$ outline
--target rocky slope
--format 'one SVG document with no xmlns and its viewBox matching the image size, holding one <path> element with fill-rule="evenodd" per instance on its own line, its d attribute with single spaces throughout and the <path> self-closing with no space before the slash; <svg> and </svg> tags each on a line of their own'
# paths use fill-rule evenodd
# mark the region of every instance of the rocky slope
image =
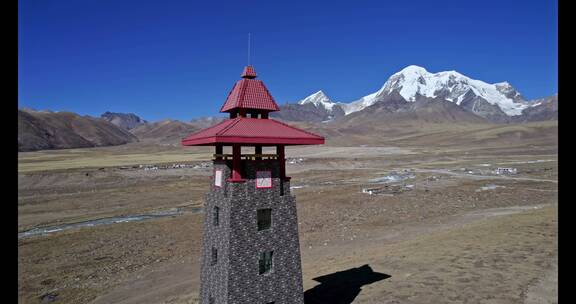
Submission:
<svg viewBox="0 0 576 304">
<path fill-rule="evenodd" d="M 535 100 L 531 102 L 533 106 L 528 108 L 523 111 L 522 115 L 513 118 L 515 122 L 518 122 L 543 121 L 544 120 L 558 120 L 558 94 L 548 97 Z"/>
<path fill-rule="evenodd" d="M 326 126 L 341 127 L 366 127 L 400 123 L 404 123 L 408 124 L 412 122 L 427 123 L 488 123 L 486 119 L 473 114 L 453 103 L 444 99 L 438 97 L 434 98 L 422 96 L 417 96 L 414 101 L 408 101 L 401 95 L 397 92 L 393 92 L 384 97 L 378 102 L 371 105 L 360 111 L 355 112 L 345 116 L 330 123 Z"/>
<path fill-rule="evenodd" d="M 132 129 L 141 125 L 147 123 L 147 122 L 136 115 L 132 113 L 116 113 L 107 111 L 101 115 L 101 118 L 123 129 L 128 130 Z"/>
</svg>

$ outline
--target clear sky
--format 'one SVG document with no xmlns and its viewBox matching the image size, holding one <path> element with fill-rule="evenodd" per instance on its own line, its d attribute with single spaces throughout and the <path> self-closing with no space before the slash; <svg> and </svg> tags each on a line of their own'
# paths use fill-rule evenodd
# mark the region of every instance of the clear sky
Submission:
<svg viewBox="0 0 576 304">
<path fill-rule="evenodd" d="M 511 1 L 507 0 L 467 1 L 416 0 L 406 1 L 263 1 L 249 0 L 221 1 L 41 0 L 19 0 L 19 107 L 76 112 L 80 114 L 98 116 L 105 111 L 131 112 L 151 121 L 169 118 L 184 120 L 216 114 L 247 62 L 247 34 L 252 33 L 252 64 L 279 104 L 296 101 L 321 89 L 333 100 L 348 102 L 378 90 L 392 74 L 411 64 L 422 66 L 431 72 L 454 70 L 470 77 L 491 83 L 508 81 L 528 99 L 552 95 L 558 91 L 557 0 Z"/>
</svg>

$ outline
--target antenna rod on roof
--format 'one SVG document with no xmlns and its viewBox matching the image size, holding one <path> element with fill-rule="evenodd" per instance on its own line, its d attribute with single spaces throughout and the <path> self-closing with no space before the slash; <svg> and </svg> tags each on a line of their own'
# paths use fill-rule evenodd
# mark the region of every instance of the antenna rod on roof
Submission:
<svg viewBox="0 0 576 304">
<path fill-rule="evenodd" d="M 248 65 L 250 65 L 250 50 L 251 52 L 250 47 L 251 37 L 251 33 L 248 33 Z"/>
</svg>

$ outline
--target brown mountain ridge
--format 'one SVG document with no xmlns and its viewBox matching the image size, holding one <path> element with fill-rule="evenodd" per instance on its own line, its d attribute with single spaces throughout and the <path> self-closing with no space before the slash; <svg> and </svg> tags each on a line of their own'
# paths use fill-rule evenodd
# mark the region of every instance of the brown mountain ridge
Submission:
<svg viewBox="0 0 576 304">
<path fill-rule="evenodd" d="M 61 149 L 106 146 L 113 145 L 118 145 L 138 141 L 137 137 L 129 132 L 118 127 L 104 120 L 87 116 L 81 116 L 77 114 L 69 112 L 55 112 L 24 110 L 18 110 L 18 151 L 30 151 L 50 149 Z"/>
</svg>

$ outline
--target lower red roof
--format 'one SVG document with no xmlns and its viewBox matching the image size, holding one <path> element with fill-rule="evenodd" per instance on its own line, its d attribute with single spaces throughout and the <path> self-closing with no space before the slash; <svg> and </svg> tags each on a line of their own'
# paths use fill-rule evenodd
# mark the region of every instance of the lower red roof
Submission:
<svg viewBox="0 0 576 304">
<path fill-rule="evenodd" d="M 228 144 L 259 144 L 282 145 L 305 145 L 324 144 L 324 137 L 296 128 L 272 119 L 263 119 L 238 117 L 224 121 L 216 125 L 192 134 L 182 140 L 182 144 L 186 146 L 203 145 Z"/>
</svg>

